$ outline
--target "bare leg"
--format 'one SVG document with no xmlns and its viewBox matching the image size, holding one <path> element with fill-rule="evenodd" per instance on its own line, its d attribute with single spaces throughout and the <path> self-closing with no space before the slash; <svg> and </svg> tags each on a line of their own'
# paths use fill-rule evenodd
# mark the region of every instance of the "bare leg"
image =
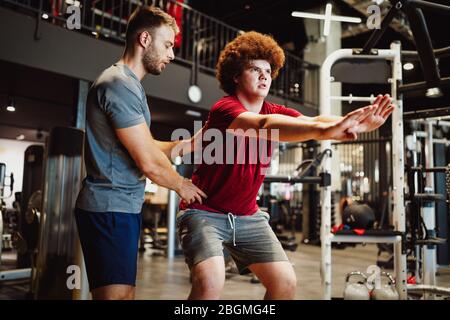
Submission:
<svg viewBox="0 0 450 320">
<path fill-rule="evenodd" d="M 280 262 L 259 263 L 253 264 L 248 267 L 255 274 L 265 287 L 267 291 L 264 297 L 265 300 L 291 300 L 295 298 L 296 285 L 297 281 L 295 273 L 290 262 L 284 261 L 278 261 Z"/>
<path fill-rule="evenodd" d="M 101 287 L 96 289 L 92 290 L 92 296 L 94 300 L 134 300 L 135 296 L 135 287 L 128 285 L 109 285 Z"/>
<path fill-rule="evenodd" d="M 223 288 L 225 281 L 225 265 L 223 256 L 214 256 L 203 261 L 195 265 L 191 270 L 192 278 L 192 288 L 188 300 L 216 300 L 220 298 L 220 294 Z"/>
</svg>

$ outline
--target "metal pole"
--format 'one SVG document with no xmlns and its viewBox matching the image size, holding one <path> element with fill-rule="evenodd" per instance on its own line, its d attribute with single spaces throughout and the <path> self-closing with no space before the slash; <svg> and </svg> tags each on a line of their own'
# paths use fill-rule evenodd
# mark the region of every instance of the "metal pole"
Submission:
<svg viewBox="0 0 450 320">
<path fill-rule="evenodd" d="M 3 214 L 1 210 L 2 210 L 1 205 L 2 207 L 1 199 L 2 193 L 0 192 L 0 268 L 1 266 L 1 256 L 2 252 L 3 238 Z M 0 187 L 0 191 L 1 191 L 2 187 L 1 185 Z"/>
<path fill-rule="evenodd" d="M 426 82 L 429 87 L 435 87 L 439 85 L 440 81 L 440 76 L 430 37 L 424 15 L 420 9 L 411 7 L 407 7 L 406 11 L 411 30 L 412 30 L 415 42 L 417 44 L 417 48 L 421 65 Z"/>
<path fill-rule="evenodd" d="M 331 100 L 342 101 L 348 101 L 349 103 L 356 102 L 368 102 L 372 103 L 375 101 L 375 97 L 372 93 L 372 95 L 368 97 L 357 96 L 353 96 L 351 93 L 349 96 L 331 96 L 330 98 Z M 393 100 L 391 97 L 390 101 L 392 102 Z"/>
<path fill-rule="evenodd" d="M 433 286 L 436 284 L 436 246 L 422 246 L 423 256 L 423 284 Z M 434 236 L 435 230 L 435 202 L 426 202 L 422 208 L 422 216 L 428 235 Z M 425 129 L 427 133 L 427 137 L 425 139 L 425 152 L 424 156 L 426 169 L 434 166 L 433 141 L 433 123 L 427 123 Z M 426 172 L 426 187 L 429 192 L 433 193 L 434 187 L 434 172 Z M 433 294 L 426 294 L 424 299 L 434 299 Z"/>
<path fill-rule="evenodd" d="M 331 230 L 331 186 L 329 186 L 321 189 L 321 225 L 320 229 L 321 251 L 322 255 L 321 260 L 321 269 L 320 269 L 324 294 L 324 299 L 329 300 L 331 299 Z M 351 55 L 351 49 L 342 49 L 334 52 L 327 57 L 322 66 L 320 80 L 320 114 L 330 114 L 331 108 L 331 98 L 330 100 L 332 76 L 331 75 L 331 68 L 335 61 L 336 61 L 343 57 Z M 322 163 L 323 172 L 331 172 L 331 161 L 328 156 Z M 327 149 L 331 149 L 331 142 L 326 140 L 321 142 L 321 152 Z"/>
<path fill-rule="evenodd" d="M 392 117 L 392 152 L 393 174 L 393 219 L 395 230 L 402 232 L 406 232 L 406 226 L 404 200 L 404 170 L 405 166 L 404 157 L 404 139 L 403 116 L 403 103 L 401 94 L 398 93 L 397 88 L 398 84 L 402 82 L 401 46 L 399 42 L 395 42 L 391 44 L 391 49 L 394 53 L 392 67 L 391 90 L 391 94 L 396 103 L 396 107 L 393 112 Z M 400 299 L 407 299 L 406 284 L 406 276 L 407 272 L 406 257 L 406 253 L 401 242 L 394 245 L 394 266 L 396 277 L 396 286 Z"/>
<path fill-rule="evenodd" d="M 77 106 L 76 123 L 76 127 L 84 130 L 86 125 L 86 104 L 89 87 L 89 83 L 88 82 L 83 80 L 79 80 L 78 83 L 78 95 Z"/>
<path fill-rule="evenodd" d="M 173 259 L 175 255 L 175 240 L 176 226 L 175 222 L 176 216 L 176 210 L 178 201 L 178 197 L 175 191 L 171 190 L 169 192 L 169 197 L 168 204 L 169 202 L 168 211 L 168 239 L 167 256 L 169 260 Z"/>
<path fill-rule="evenodd" d="M 73 299 L 76 300 L 88 300 L 90 294 L 89 285 L 85 263 L 84 257 L 81 246 L 79 238 L 77 233 L 76 240 L 76 255 L 75 253 L 76 264 L 80 267 L 81 275 L 81 286 L 79 290 L 74 290 Z M 80 129 L 85 130 L 86 124 L 86 104 L 89 87 L 89 82 L 82 80 L 78 80 L 78 99 L 77 104 L 76 123 L 76 127 Z M 82 180 L 85 176 L 86 169 L 85 171 L 84 161 L 81 161 L 81 174 Z"/>
<path fill-rule="evenodd" d="M 410 205 L 410 211 L 411 209 L 410 218 L 411 222 L 410 223 L 410 227 L 412 231 L 411 238 L 411 242 L 415 243 L 416 239 L 415 228 L 415 224 L 414 220 L 418 218 L 414 214 L 415 209 L 417 209 L 417 202 L 413 201 Z M 415 245 L 414 250 L 416 255 L 415 272 L 416 281 L 421 282 L 422 275 L 419 271 L 421 267 L 421 254 L 419 246 Z M 417 132 L 413 130 L 412 137 L 413 145 L 414 149 L 412 151 L 412 162 L 413 166 L 418 166 L 418 154 L 419 150 L 418 149 Z M 417 173 L 412 173 L 408 175 L 408 184 L 412 186 L 408 190 L 409 194 L 411 194 L 418 191 Z M 410 182 L 409 179 L 415 180 Z"/>
<path fill-rule="evenodd" d="M 434 85 L 431 85 L 425 81 L 421 81 L 423 82 L 410 83 L 399 86 L 399 92 L 407 92 L 412 91 L 423 90 L 431 87 Z M 443 77 L 445 78 L 440 78 L 439 83 L 436 84 L 436 87 L 440 87 L 449 86 L 450 84 L 450 77 Z"/>
<path fill-rule="evenodd" d="M 419 53 L 416 51 L 402 51 L 402 60 L 405 61 L 415 61 L 419 59 Z M 450 55 L 450 46 L 449 46 L 437 49 L 433 49 L 434 55 L 437 58 L 442 58 L 449 57 Z"/>
<path fill-rule="evenodd" d="M 35 29 L 34 38 L 36 40 L 40 40 L 41 38 L 41 24 L 42 16 L 43 0 L 40 0 L 39 3 L 39 8 L 37 13 Z"/>
<path fill-rule="evenodd" d="M 167 226 L 168 230 L 167 251 L 167 256 L 169 260 L 173 260 L 175 256 L 176 234 L 176 213 L 178 206 L 179 198 L 175 191 L 169 189 L 168 202 L 168 209 Z M 177 163 L 181 161 L 181 158 L 178 158 L 174 161 Z M 172 167 L 176 170 L 176 164 Z"/>
<path fill-rule="evenodd" d="M 387 14 L 382 21 L 380 29 L 376 29 L 371 35 L 369 39 L 364 46 L 362 50 L 363 55 L 364 54 L 368 54 L 372 49 L 372 48 L 376 46 L 379 40 L 382 36 L 388 27 L 389 27 L 390 23 L 403 5 L 401 1 L 399 1 L 394 5 L 392 6 Z"/>
<path fill-rule="evenodd" d="M 409 0 L 408 4 L 414 7 L 419 7 L 419 8 L 432 10 L 440 14 L 445 14 L 450 15 L 450 6 L 434 3 L 426 1 L 418 0 Z"/>
<path fill-rule="evenodd" d="M 427 119 L 433 117 L 445 117 L 450 116 L 450 107 L 439 107 L 441 108 L 425 109 L 427 110 L 416 111 L 404 112 L 403 116 L 404 120 L 415 119 Z"/>
</svg>

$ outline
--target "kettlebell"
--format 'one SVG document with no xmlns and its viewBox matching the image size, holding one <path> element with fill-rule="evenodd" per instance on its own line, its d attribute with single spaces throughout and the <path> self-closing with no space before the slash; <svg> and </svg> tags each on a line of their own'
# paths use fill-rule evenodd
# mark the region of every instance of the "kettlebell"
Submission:
<svg viewBox="0 0 450 320">
<path fill-rule="evenodd" d="M 344 300 L 370 300 L 370 295 L 369 290 L 367 286 L 367 276 L 363 273 L 359 271 L 354 271 L 346 274 L 345 282 L 344 295 Z M 350 278 L 353 277 L 355 278 L 357 276 L 361 279 L 357 282 L 350 282 Z"/>
<path fill-rule="evenodd" d="M 374 300 L 399 300 L 399 295 L 396 289 L 395 285 L 396 281 L 395 280 L 391 274 L 386 272 L 381 272 L 381 277 L 387 278 L 388 279 L 387 283 L 382 283 L 380 288 L 374 288 L 371 293 L 371 298 Z"/>
</svg>

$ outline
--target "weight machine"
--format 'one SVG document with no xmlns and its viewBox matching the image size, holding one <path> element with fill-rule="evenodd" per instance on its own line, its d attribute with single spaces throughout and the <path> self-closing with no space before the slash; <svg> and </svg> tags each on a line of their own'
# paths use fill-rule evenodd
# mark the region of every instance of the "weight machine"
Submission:
<svg viewBox="0 0 450 320">
<path fill-rule="evenodd" d="M 392 115 L 392 138 L 393 173 L 393 214 L 395 229 L 390 232 L 362 235 L 337 235 L 331 233 L 331 188 L 327 187 L 322 190 L 321 235 L 321 245 L 322 255 L 321 272 L 325 299 L 331 299 L 331 254 L 333 242 L 348 243 L 394 243 L 395 253 L 394 263 L 395 267 L 396 287 L 401 299 L 406 297 L 406 254 L 402 245 L 402 234 L 405 230 L 405 215 L 403 203 L 403 169 L 404 163 L 403 148 L 403 135 L 402 102 L 398 97 L 397 85 L 402 79 L 399 43 L 393 43 L 389 50 L 379 50 L 375 53 L 367 55 L 358 53 L 351 49 L 340 49 L 328 56 L 322 66 L 321 73 L 321 84 L 320 91 L 321 97 L 320 114 L 330 114 L 331 104 L 331 82 L 335 80 L 331 75 L 331 67 L 340 59 L 375 59 L 391 61 L 392 74 L 388 80 L 391 85 L 391 94 L 392 100 L 397 106 Z M 331 159 L 325 159 L 323 165 L 325 171 L 331 171 Z M 320 149 L 324 150 L 331 147 L 331 141 L 322 141 Z M 353 100 L 366 101 L 372 97 L 364 97 Z"/>
<path fill-rule="evenodd" d="M 450 78 L 441 78 L 439 72 L 436 61 L 437 56 L 443 57 L 450 55 L 450 47 L 435 50 L 433 49 L 422 10 L 430 10 L 440 14 L 450 15 L 450 7 L 418 0 L 389 0 L 393 5 L 381 23 L 381 28 L 374 31 L 362 49 L 339 49 L 328 56 L 321 68 L 320 103 L 320 114 L 330 114 L 331 100 L 350 101 L 371 101 L 372 97 L 331 97 L 331 83 L 336 79 L 331 76 L 332 67 L 338 60 L 345 59 L 383 59 L 391 62 L 391 75 L 388 81 L 391 85 L 391 94 L 392 100 L 396 107 L 392 115 L 392 140 L 393 186 L 392 190 L 393 204 L 392 211 L 394 228 L 392 235 L 368 235 L 364 236 L 342 235 L 335 235 L 331 233 L 331 190 L 329 186 L 322 191 L 321 245 L 322 253 L 321 274 L 324 287 L 324 299 L 331 299 L 331 242 L 345 242 L 394 243 L 394 263 L 396 286 L 400 299 L 406 299 L 407 295 L 406 273 L 407 275 L 405 238 L 406 226 L 404 200 L 404 160 L 403 111 L 402 92 L 430 89 L 450 85 Z M 401 52 L 400 43 L 396 42 L 392 43 L 389 50 L 379 50 L 373 49 L 388 27 L 391 21 L 400 10 L 405 12 L 409 20 L 418 51 L 414 52 L 410 51 Z M 402 84 L 402 68 L 401 61 L 402 55 L 407 59 L 420 60 L 424 74 L 425 81 L 414 83 Z M 326 159 L 323 166 L 326 171 L 331 171 L 331 159 Z M 321 144 L 322 151 L 329 148 L 332 142 L 324 140 Z"/>
<path fill-rule="evenodd" d="M 267 175 L 264 180 L 264 185 L 269 185 L 272 183 L 286 183 L 292 185 L 299 183 L 306 184 L 315 184 L 322 188 L 331 185 L 331 174 L 323 172 L 317 174 L 317 170 L 321 164 L 324 158 L 330 157 L 332 152 L 330 149 L 326 149 L 312 159 L 305 160 L 297 167 L 292 176 L 290 175 Z M 298 245 L 295 234 L 296 213 L 291 212 L 292 208 L 288 204 L 286 210 L 290 219 L 291 229 L 290 235 L 277 234 L 278 237 L 283 247 L 288 250 L 295 251 Z M 273 218 L 273 212 L 271 212 L 272 206 L 271 204 L 270 208 L 267 208 Z"/>
<path fill-rule="evenodd" d="M 12 227 L 11 218 L 12 220 L 12 214 L 8 219 L 4 219 L 9 210 L 7 210 L 3 199 L 9 198 L 13 195 L 14 183 L 14 176 L 12 172 L 9 177 L 6 175 L 6 166 L 4 163 L 0 163 L 0 268 L 1 266 L 1 257 L 2 251 L 4 247 L 11 249 L 13 245 L 12 243 L 15 242 L 14 237 L 15 232 Z M 29 279 L 31 274 L 31 268 L 20 268 L 16 269 L 4 270 L 0 271 L 0 282 L 14 280 L 25 279 Z M 4 191 L 5 187 L 9 187 L 10 191 L 9 196 L 4 196 Z M 9 185 L 5 185 L 5 177 L 8 177 L 10 181 Z M 9 245 L 5 246 L 3 245 L 4 243 Z"/>
<path fill-rule="evenodd" d="M 6 212 L 6 208 L 5 204 L 3 200 L 12 196 L 13 192 L 14 181 L 14 177 L 13 173 L 9 176 L 10 180 L 9 188 L 10 186 L 10 192 L 9 196 L 4 196 L 4 190 L 8 185 L 5 184 L 6 172 L 6 163 L 0 163 L 0 268 L 1 266 L 1 256 L 2 250 L 4 246 L 4 243 L 7 243 L 11 236 L 10 234 L 5 234 L 5 224 L 3 216 Z M 1 275 L 0 278 L 1 280 Z"/>
<path fill-rule="evenodd" d="M 422 295 L 426 299 L 433 299 L 435 294 L 446 296 L 450 296 L 450 289 L 436 286 L 437 258 L 437 246 L 445 244 L 449 239 L 438 237 L 438 220 L 443 214 L 445 219 L 440 219 L 446 226 L 449 218 L 450 196 L 450 164 L 441 167 L 435 160 L 435 150 L 436 142 L 445 143 L 445 139 L 435 140 L 433 126 L 437 124 L 435 120 L 427 120 L 414 120 L 414 124 L 423 125 L 425 131 L 418 131 L 416 126 L 412 127 L 407 146 L 412 156 L 406 169 L 408 188 L 407 196 L 409 212 L 409 228 L 410 232 L 407 244 L 411 254 L 413 254 L 415 263 L 414 276 L 417 284 L 408 284 L 408 293 Z M 445 174 L 445 187 L 436 183 L 437 174 Z M 450 126 L 444 120 L 441 126 Z M 448 238 L 448 232 L 446 231 L 444 237 Z M 444 202 L 444 207 L 437 208 Z M 440 163 L 447 160 L 440 159 Z M 424 143 L 419 142 L 421 137 Z M 427 114 L 427 118 L 433 114 Z"/>
</svg>

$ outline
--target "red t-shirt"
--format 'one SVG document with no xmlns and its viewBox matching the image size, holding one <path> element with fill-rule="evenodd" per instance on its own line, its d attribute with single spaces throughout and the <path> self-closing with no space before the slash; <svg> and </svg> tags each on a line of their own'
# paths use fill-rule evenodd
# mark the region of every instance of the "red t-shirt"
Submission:
<svg viewBox="0 0 450 320">
<path fill-rule="evenodd" d="M 255 199 L 265 176 L 266 171 L 270 165 L 270 157 L 272 153 L 270 141 L 247 137 L 239 139 L 234 135 L 228 134 L 228 137 L 232 136 L 235 140 L 227 140 L 224 134 L 223 144 L 222 163 L 206 163 L 205 158 L 193 174 L 192 179 L 193 183 L 206 193 L 208 198 L 203 200 L 203 205 L 197 202 L 189 205 L 180 204 L 180 209 L 192 208 L 221 213 L 231 213 L 235 215 L 251 215 L 259 210 Z M 212 107 L 204 130 L 215 128 L 223 134 L 236 117 L 242 113 L 248 111 L 235 96 L 225 96 Z M 299 117 L 301 113 L 293 109 L 265 101 L 259 114 L 281 114 L 294 117 Z M 213 142 L 203 143 L 203 154 L 207 154 L 205 148 Z M 217 155 L 216 151 L 212 153 L 213 157 Z M 234 151 L 230 150 L 234 147 Z"/>
</svg>

